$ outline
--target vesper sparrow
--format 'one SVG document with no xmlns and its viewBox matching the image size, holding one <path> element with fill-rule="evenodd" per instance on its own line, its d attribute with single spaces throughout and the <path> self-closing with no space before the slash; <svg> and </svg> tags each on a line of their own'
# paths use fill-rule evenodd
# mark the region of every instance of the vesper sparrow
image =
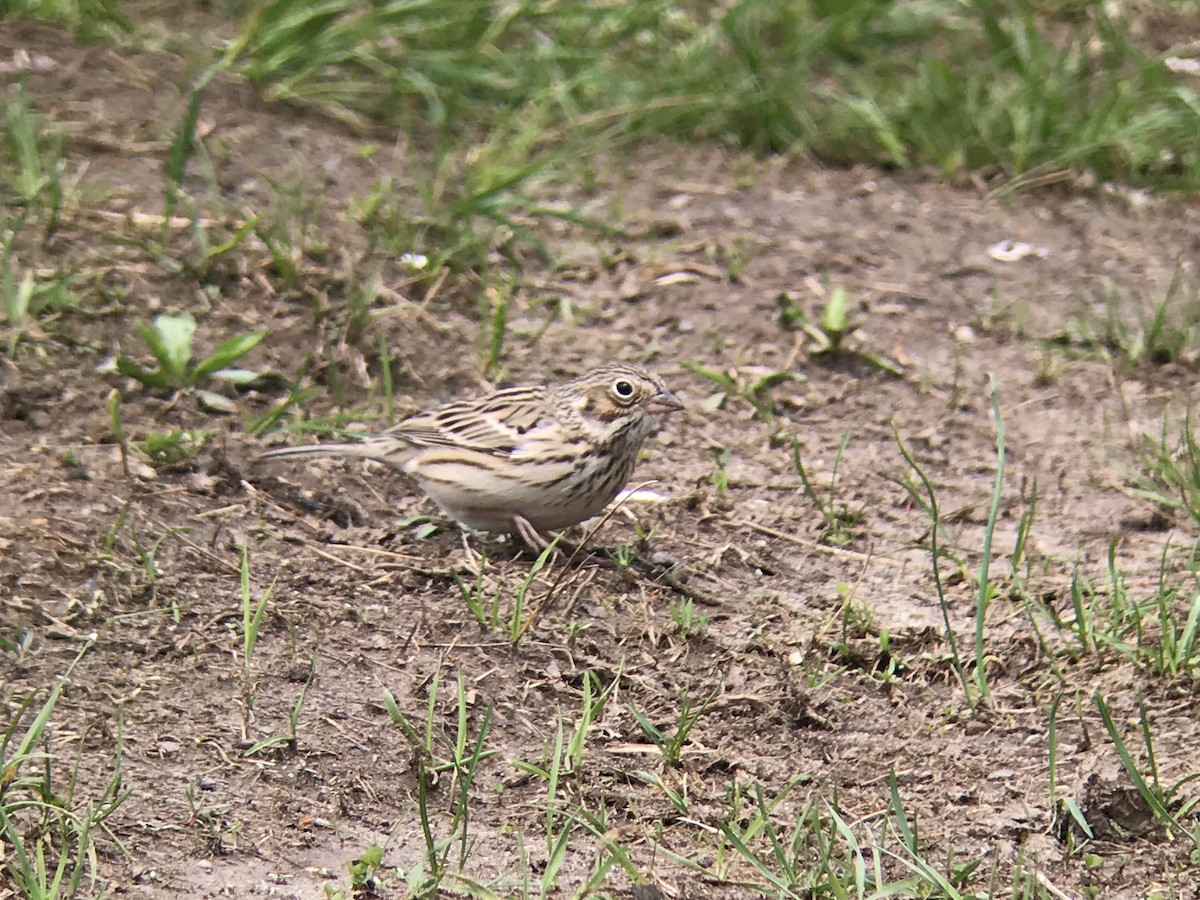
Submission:
<svg viewBox="0 0 1200 900">
<path fill-rule="evenodd" d="M 684 408 L 658 375 L 638 365 L 620 363 L 602 366 L 559 385 L 507 387 L 474 400 L 452 402 L 412 416 L 381 433 L 356 443 L 330 443 L 279 448 L 263 453 L 261 458 L 326 455 L 365 457 L 402 469 L 451 517 L 472 529 L 519 534 L 532 545 L 545 546 L 546 531 L 570 527 L 599 513 L 628 482 L 644 439 L 657 427 L 656 414 Z"/>
</svg>

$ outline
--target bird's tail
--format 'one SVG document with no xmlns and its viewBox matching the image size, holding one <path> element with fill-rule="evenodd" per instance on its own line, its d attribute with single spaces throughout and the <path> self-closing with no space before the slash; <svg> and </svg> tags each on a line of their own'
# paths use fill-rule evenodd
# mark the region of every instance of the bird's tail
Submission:
<svg viewBox="0 0 1200 900">
<path fill-rule="evenodd" d="M 409 456 L 408 447 L 397 441 L 384 438 L 373 438 L 358 442 L 340 442 L 280 447 L 265 451 L 258 456 L 259 460 L 314 456 L 332 456 L 364 458 L 401 468 Z"/>
</svg>

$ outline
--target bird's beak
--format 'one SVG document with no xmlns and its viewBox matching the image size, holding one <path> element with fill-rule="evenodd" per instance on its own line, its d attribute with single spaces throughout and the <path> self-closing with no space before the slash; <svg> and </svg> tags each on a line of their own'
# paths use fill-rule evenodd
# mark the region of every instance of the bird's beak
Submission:
<svg viewBox="0 0 1200 900">
<path fill-rule="evenodd" d="M 648 400 L 648 410 L 653 413 L 665 413 L 685 409 L 684 405 L 672 392 L 664 388 Z"/>
</svg>

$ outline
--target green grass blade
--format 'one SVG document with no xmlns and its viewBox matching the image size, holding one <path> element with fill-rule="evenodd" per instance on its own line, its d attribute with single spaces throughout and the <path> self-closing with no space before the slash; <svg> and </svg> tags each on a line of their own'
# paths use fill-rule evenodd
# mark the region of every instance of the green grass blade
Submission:
<svg viewBox="0 0 1200 900">
<path fill-rule="evenodd" d="M 1098 692 L 1093 695 L 1093 699 L 1097 706 L 1106 729 L 1113 743 L 1123 767 L 1138 791 L 1157 819 L 1163 824 L 1178 827 L 1178 823 L 1166 807 L 1161 796 L 1145 781 L 1129 751 L 1111 714 L 1103 696 Z"/>
</svg>

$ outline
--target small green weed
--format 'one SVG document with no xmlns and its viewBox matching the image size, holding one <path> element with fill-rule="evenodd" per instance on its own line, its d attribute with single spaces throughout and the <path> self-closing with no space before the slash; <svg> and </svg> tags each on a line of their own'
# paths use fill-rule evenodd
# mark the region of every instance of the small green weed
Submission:
<svg viewBox="0 0 1200 900">
<path fill-rule="evenodd" d="M 742 370 L 736 369 L 721 371 L 690 362 L 682 362 L 684 368 L 703 377 L 718 387 L 718 393 L 706 400 L 704 406 L 722 409 L 731 398 L 743 400 L 753 409 L 756 417 L 770 425 L 774 424 L 777 410 L 770 393 L 774 387 L 789 382 L 802 381 L 803 377 L 797 373 L 780 371 L 762 372 L 749 369 Z"/>
<path fill-rule="evenodd" d="M 41 330 L 32 324 L 48 311 L 68 309 L 78 305 L 78 300 L 70 289 L 71 280 L 70 276 L 62 275 L 47 281 L 38 280 L 31 269 L 24 270 L 18 282 L 16 277 L 14 261 L 7 247 L 0 247 L 3 258 L 0 262 L 0 309 L 3 313 L 3 327 L 0 331 L 0 336 L 5 339 L 7 356 L 13 356 L 19 343 L 33 333 L 37 334 Z"/>
<path fill-rule="evenodd" d="M 662 522 L 654 522 L 648 528 L 640 519 L 634 523 L 634 531 L 636 540 L 639 547 L 648 549 L 651 543 L 661 530 L 662 526 Z"/>
<path fill-rule="evenodd" d="M 941 572 L 943 559 L 950 558 L 961 571 L 962 563 L 943 548 L 942 543 L 945 539 L 944 524 L 933 483 L 903 441 L 897 428 L 893 426 L 895 440 L 902 456 L 920 483 L 916 485 L 906 478 L 898 482 L 908 495 L 916 507 L 924 512 L 929 521 L 929 549 L 931 561 L 931 569 L 953 667 L 967 699 L 973 710 L 975 702 L 968 675 L 958 648 L 958 640 L 950 619 L 948 600 Z"/>
<path fill-rule="evenodd" d="M 500 592 L 497 588 L 492 604 L 487 602 L 484 589 L 484 575 L 486 564 L 485 551 L 481 550 L 473 583 L 467 583 L 456 570 L 452 574 L 464 603 L 482 629 L 491 630 L 497 626 L 499 609 Z"/>
<path fill-rule="evenodd" d="M 381 867 L 383 854 L 382 848 L 378 844 L 373 844 L 355 859 L 347 863 L 347 868 L 350 875 L 352 891 L 358 892 L 372 890 L 374 886 L 374 877 Z"/>
<path fill-rule="evenodd" d="M 376 844 L 371 844 L 368 848 L 352 860 L 347 861 L 346 866 L 350 881 L 349 892 L 331 885 L 325 885 L 325 894 L 328 900 L 351 900 L 349 898 L 375 894 L 377 885 L 376 877 L 382 867 L 383 861 L 383 848 Z"/>
<path fill-rule="evenodd" d="M 512 286 L 502 292 L 495 284 L 489 284 L 482 293 L 480 299 L 480 361 L 484 373 L 489 376 L 494 375 L 502 358 L 507 330 L 508 315 L 512 299 Z"/>
<path fill-rule="evenodd" d="M 540 553 L 523 579 L 516 593 L 508 625 L 509 640 L 514 647 L 518 644 L 528 627 L 533 615 L 523 620 L 528 592 L 539 572 L 548 565 L 556 552 L 561 536 L 556 535 Z"/>
<path fill-rule="evenodd" d="M 6 127 L 0 134 L 0 196 L 7 194 L 31 216 L 53 222 L 63 204 L 65 189 L 63 179 L 65 164 L 63 139 L 56 134 L 32 111 L 24 82 L 20 81 L 9 89 L 3 99 L 3 119 Z"/>
<path fill-rule="evenodd" d="M 806 330 L 816 343 L 815 352 L 836 355 L 843 352 L 845 339 L 861 328 L 861 323 L 850 320 L 848 305 L 849 296 L 845 288 L 838 286 L 833 288 L 821 316 L 819 323 L 815 328 L 810 326 Z"/>
<path fill-rule="evenodd" d="M 255 436 L 263 434 L 274 429 L 292 407 L 301 407 L 309 400 L 319 395 L 321 389 L 314 387 L 305 388 L 301 387 L 312 361 L 312 357 L 308 356 L 299 368 L 288 387 L 287 395 L 280 401 L 247 426 L 247 433 Z"/>
<path fill-rule="evenodd" d="M 513 766 L 543 779 L 556 787 L 560 776 L 568 776 L 580 770 L 587 741 L 593 727 L 600 719 L 624 672 L 623 666 L 618 669 L 608 686 L 604 687 L 599 673 L 589 669 L 585 674 L 581 688 L 579 718 L 567 737 L 565 732 L 555 739 L 554 749 L 548 748 L 546 752 L 547 765 L 541 766 L 522 760 L 515 761 Z M 562 718 L 560 714 L 559 729 L 563 730 Z"/>
<path fill-rule="evenodd" d="M 682 752 L 690 734 L 708 707 L 721 691 L 723 686 L 718 684 L 698 707 L 695 700 L 687 690 L 681 690 L 678 695 L 679 707 L 674 729 L 669 733 L 661 729 L 631 703 L 629 709 L 643 732 L 659 749 L 665 762 L 673 768 L 682 765 Z"/>
<path fill-rule="evenodd" d="M 714 451 L 715 461 L 711 479 L 715 491 L 718 496 L 725 494 L 729 487 L 727 467 L 734 451 L 733 447 L 726 447 Z"/>
<path fill-rule="evenodd" d="M 799 438 L 793 434 L 791 442 L 793 464 L 801 480 L 805 494 L 813 502 L 821 516 L 824 524 L 820 540 L 835 546 L 846 546 L 853 541 L 855 532 L 865 512 L 865 504 L 854 511 L 837 497 L 838 471 L 850 438 L 850 432 L 848 428 L 844 433 L 834 460 L 828 491 L 819 493 L 812 483 L 801 458 Z"/>
<path fill-rule="evenodd" d="M 189 93 L 189 99 L 184 111 L 183 119 L 174 134 L 164 169 L 164 213 L 162 221 L 161 244 L 165 249 L 169 235 L 169 223 L 184 196 L 183 183 L 189 161 L 200 145 L 196 138 L 205 89 L 217 72 L 219 66 L 211 66 L 196 79 Z M 207 233 L 203 228 L 194 228 L 193 235 L 205 253 L 209 251 Z"/>
<path fill-rule="evenodd" d="M 295 752 L 298 746 L 298 733 L 299 719 L 310 688 L 318 672 L 318 655 L 314 649 L 310 659 L 309 673 L 295 702 L 289 712 L 288 721 L 288 727 L 286 733 L 272 735 L 257 742 L 245 751 L 245 756 L 250 757 L 269 749 L 280 746 L 285 746 L 289 752 Z"/>
<path fill-rule="evenodd" d="M 240 682 L 240 695 L 242 719 L 241 743 L 261 750 L 260 744 L 252 744 L 250 736 L 251 724 L 256 697 L 256 685 L 253 673 L 253 660 L 268 603 L 275 585 L 274 580 L 257 600 L 253 598 L 250 580 L 248 547 L 243 543 L 240 549 L 239 583 L 242 613 L 242 644 Z M 315 672 L 315 656 L 309 678 L 310 682 Z M 301 704 L 308 687 L 307 682 L 301 696 Z"/>
<path fill-rule="evenodd" d="M 683 598 L 677 601 L 671 601 L 668 605 L 668 610 L 681 638 L 686 641 L 703 635 L 707 628 L 710 617 L 706 614 L 697 613 L 694 606 L 694 601 L 690 598 Z"/>
<path fill-rule="evenodd" d="M 777 313 L 780 326 L 786 331 L 805 330 L 809 327 L 809 318 L 807 312 L 794 293 L 790 291 L 782 291 L 776 296 Z"/>
<path fill-rule="evenodd" d="M 214 433 L 212 429 L 181 430 L 176 428 L 166 432 L 151 433 L 138 446 L 155 468 L 169 469 L 187 462 L 196 456 Z"/>
<path fill-rule="evenodd" d="M 228 814 L 233 804 L 225 802 L 202 802 L 202 788 L 198 788 L 196 781 L 189 779 L 185 788 L 185 801 L 188 812 L 188 820 L 203 838 L 203 845 L 211 853 L 226 853 L 237 847 L 240 825 L 230 822 Z"/>
<path fill-rule="evenodd" d="M 11 626 L 11 631 L 8 630 L 10 626 L 6 626 L 4 631 L 0 633 L 0 652 L 10 655 L 19 663 L 33 644 L 36 634 L 34 630 L 30 629 L 24 619 L 18 618 Z"/>
<path fill-rule="evenodd" d="M 849 338 L 862 328 L 862 323 L 851 318 L 851 296 L 843 286 L 835 286 L 830 290 L 828 298 L 818 320 L 814 323 L 793 293 L 786 291 L 777 296 L 778 314 L 780 325 L 787 330 L 799 330 L 812 340 L 808 351 L 815 356 L 855 356 L 890 374 L 903 375 L 903 370 L 899 365 L 861 346 L 851 347 L 847 342 Z"/>
<path fill-rule="evenodd" d="M 312 173 L 301 170 L 287 180 L 266 178 L 272 190 L 268 207 L 252 216 L 243 216 L 242 223 L 221 246 L 207 252 L 196 267 L 200 275 L 206 275 L 208 270 L 239 246 L 251 233 L 266 248 L 269 260 L 264 270 L 284 292 L 300 288 L 305 266 L 329 264 L 329 236 L 322 231 L 321 224 L 325 217 L 322 191 L 311 183 Z M 352 262 L 340 276 L 346 279 L 346 292 L 351 310 L 360 309 L 364 294 L 369 296 L 370 290 L 361 290 Z M 355 341 L 358 333 L 351 330 L 346 340 Z"/>
<path fill-rule="evenodd" d="M 622 541 L 617 543 L 615 547 L 609 549 L 605 549 L 605 555 L 615 563 L 620 568 L 627 571 L 637 559 L 637 551 L 636 547 L 627 542 Z"/>
<path fill-rule="evenodd" d="M 78 307 L 78 298 L 72 289 L 73 278 L 67 274 L 60 273 L 50 278 L 40 278 L 32 268 L 23 268 L 18 260 L 14 244 L 28 217 L 23 214 L 15 220 L 0 219 L 0 320 L 0 337 L 6 345 L 7 356 L 13 356 L 19 343 L 31 333 L 39 330 L 37 322 L 45 315 Z"/>
<path fill-rule="evenodd" d="M 929 517 L 931 566 L 953 664 L 973 714 L 980 704 L 991 708 L 992 700 L 986 669 L 990 661 L 985 649 L 986 614 L 991 602 L 999 592 L 999 587 L 991 577 L 991 564 L 993 560 L 993 540 L 1000 509 L 1006 464 L 1006 440 L 995 377 L 989 374 L 989 388 L 996 439 L 996 469 L 991 500 L 980 553 L 980 564 L 974 578 L 977 588 L 975 611 L 974 656 L 974 686 L 970 684 L 950 621 L 941 570 L 942 558 L 947 555 L 940 547 L 943 525 L 933 484 L 895 431 L 895 439 L 905 460 L 920 481 L 920 488 L 908 481 L 900 482 L 913 501 Z M 1025 538 L 1019 536 L 1017 543 L 1021 544 Z"/>
<path fill-rule="evenodd" d="M 996 444 L 996 470 L 991 501 L 984 533 L 980 565 L 977 575 L 978 589 L 975 614 L 975 679 L 982 702 L 991 708 L 992 701 L 987 675 L 988 658 L 985 653 L 986 612 L 992 600 L 998 592 L 997 586 L 990 579 L 990 568 L 993 557 L 993 539 L 1000 510 L 1006 463 L 1006 440 L 995 377 L 989 372 L 989 384 Z"/>
<path fill-rule="evenodd" d="M 813 353 L 817 355 L 827 354 L 835 357 L 842 354 L 851 354 L 892 375 L 903 376 L 903 370 L 898 364 L 861 346 L 851 349 L 846 346 L 846 339 L 862 328 L 862 323 L 852 320 L 849 311 L 850 297 L 844 287 L 836 286 L 832 290 L 821 316 L 819 323 L 816 327 L 809 326 L 804 329 L 814 341 Z"/>
<path fill-rule="evenodd" d="M 500 618 L 501 602 L 504 591 L 504 581 L 500 580 L 496 585 L 490 603 L 486 596 L 484 577 L 486 559 L 481 553 L 474 581 L 468 584 L 456 571 L 453 576 L 465 605 L 480 626 L 487 631 L 504 625 L 511 643 L 515 646 L 520 640 L 529 624 L 527 620 L 523 622 L 529 591 L 538 575 L 546 566 L 553 556 L 561 538 L 557 535 L 541 552 L 517 587 L 506 622 L 502 623 Z"/>
<path fill-rule="evenodd" d="M 263 373 L 229 367 L 259 344 L 267 333 L 266 329 L 236 335 L 226 340 L 211 354 L 194 365 L 190 365 L 193 355 L 193 340 L 197 326 L 191 313 L 161 314 L 155 318 L 153 326 L 140 321 L 134 324 L 157 364 L 156 369 L 146 369 L 129 356 L 120 356 L 115 363 L 118 371 L 148 387 L 171 391 L 178 391 L 196 386 L 211 378 L 235 385 L 247 385 L 262 377 Z M 232 412 L 229 401 L 222 395 L 207 391 L 200 391 L 201 399 L 215 411 Z"/>
</svg>

